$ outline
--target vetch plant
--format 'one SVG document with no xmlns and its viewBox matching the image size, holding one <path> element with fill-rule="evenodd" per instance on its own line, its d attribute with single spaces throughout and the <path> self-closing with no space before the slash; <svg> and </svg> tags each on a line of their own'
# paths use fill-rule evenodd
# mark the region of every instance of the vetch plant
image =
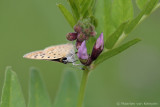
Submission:
<svg viewBox="0 0 160 107">
<path fill-rule="evenodd" d="M 89 76 L 89 73 L 103 62 L 108 59 L 118 54 L 132 46 L 140 41 L 140 39 L 134 39 L 127 42 L 123 44 L 121 44 L 124 39 L 131 33 L 136 26 L 140 24 L 143 20 L 160 7 L 159 0 L 136 0 L 136 3 L 139 9 L 138 15 L 135 15 L 132 0 L 84 0 L 86 1 L 80 0 L 67 0 L 70 6 L 71 12 L 67 9 L 61 4 L 57 4 L 57 5 L 66 19 L 70 26 L 75 31 L 66 34 L 67 40 L 74 42 L 75 40 L 75 46 L 77 50 L 76 54 L 81 64 L 83 65 L 82 70 L 83 74 L 82 79 L 80 85 L 80 89 L 79 87 L 77 78 L 75 72 L 71 72 L 70 70 L 66 69 L 60 88 L 56 97 L 53 106 L 50 100 L 46 91 L 44 84 L 38 71 L 34 68 L 31 69 L 30 79 L 29 98 L 29 102 L 28 107 L 53 107 L 51 106 L 58 107 L 84 107 L 83 103 L 85 94 L 85 89 L 87 85 L 87 81 Z M 6 71 L 5 83 L 4 84 L 1 101 L 1 107 L 26 107 L 26 104 L 24 100 L 23 95 L 16 75 L 9 66 Z"/>
</svg>

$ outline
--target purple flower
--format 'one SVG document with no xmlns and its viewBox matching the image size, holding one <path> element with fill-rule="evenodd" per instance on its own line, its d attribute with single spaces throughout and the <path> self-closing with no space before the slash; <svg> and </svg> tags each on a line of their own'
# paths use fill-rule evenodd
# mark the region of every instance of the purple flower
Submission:
<svg viewBox="0 0 160 107">
<path fill-rule="evenodd" d="M 100 48 L 101 49 L 105 48 L 104 47 L 104 46 L 103 33 L 101 33 L 101 34 L 97 40 L 95 46 L 96 49 Z"/>
<path fill-rule="evenodd" d="M 89 58 L 88 53 L 87 55 L 87 50 L 85 41 L 83 41 L 80 47 L 79 47 L 77 55 L 79 59 L 86 60 Z"/>
<path fill-rule="evenodd" d="M 103 33 L 101 33 L 101 34 L 97 40 L 94 46 L 92 51 L 91 58 L 93 60 L 98 59 L 96 58 L 100 55 L 104 48 L 104 44 Z"/>
</svg>

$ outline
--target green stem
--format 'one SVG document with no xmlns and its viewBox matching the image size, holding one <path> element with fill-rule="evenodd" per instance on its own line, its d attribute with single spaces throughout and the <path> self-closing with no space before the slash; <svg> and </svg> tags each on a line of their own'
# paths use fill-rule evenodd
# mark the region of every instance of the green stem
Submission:
<svg viewBox="0 0 160 107">
<path fill-rule="evenodd" d="M 80 91 L 79 90 L 78 100 L 77 107 L 83 107 L 83 103 L 84 99 L 86 86 L 88 78 L 89 72 L 88 68 L 87 70 L 86 68 L 83 72 L 83 74 L 81 82 Z"/>
</svg>

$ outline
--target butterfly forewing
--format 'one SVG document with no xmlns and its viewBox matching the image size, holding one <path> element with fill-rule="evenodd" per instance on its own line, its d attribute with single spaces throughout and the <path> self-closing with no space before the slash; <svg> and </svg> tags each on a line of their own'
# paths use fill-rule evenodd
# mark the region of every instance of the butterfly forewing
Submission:
<svg viewBox="0 0 160 107">
<path fill-rule="evenodd" d="M 42 50 L 38 51 L 36 51 L 28 53 L 23 56 L 24 58 L 33 59 L 46 59 L 46 57 Z"/>
<path fill-rule="evenodd" d="M 43 50 L 37 51 L 32 52 L 25 55 L 24 54 L 24 58 L 34 59 L 45 60 L 58 59 L 62 58 L 67 57 L 67 56 L 70 52 L 74 52 L 74 46 L 71 44 L 63 44 L 61 45 L 51 46 Z"/>
</svg>

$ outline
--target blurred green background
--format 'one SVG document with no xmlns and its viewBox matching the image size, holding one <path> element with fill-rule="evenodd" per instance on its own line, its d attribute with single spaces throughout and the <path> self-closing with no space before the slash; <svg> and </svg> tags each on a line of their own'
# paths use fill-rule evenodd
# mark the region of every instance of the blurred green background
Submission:
<svg viewBox="0 0 160 107">
<path fill-rule="evenodd" d="M 67 41 L 65 38 L 66 33 L 73 31 L 63 16 L 60 11 L 56 6 L 56 4 L 61 2 L 65 4 L 64 0 L 57 1 L 55 0 L 0 0 L 0 67 L 0 92 L 1 92 L 4 79 L 4 73 L 6 66 L 10 65 L 17 74 L 19 78 L 26 101 L 28 101 L 28 90 L 29 72 L 29 68 L 33 66 L 39 68 L 42 74 L 51 98 L 53 101 L 57 92 L 63 71 L 67 66 L 67 65 L 62 64 L 54 62 L 23 59 L 22 56 L 26 53 L 37 50 L 43 49 L 51 45 L 66 43 Z M 85 102 L 86 107 L 117 107 L 117 102 L 137 102 L 144 103 L 142 102 L 158 103 L 158 107 L 160 106 L 160 40 L 160 9 L 155 12 L 148 18 L 130 34 L 126 41 L 137 37 L 142 39 L 142 41 L 124 52 L 110 59 L 97 67 L 91 74 L 89 79 L 86 93 Z M 80 73 L 79 69 L 76 71 L 79 75 Z"/>
</svg>

